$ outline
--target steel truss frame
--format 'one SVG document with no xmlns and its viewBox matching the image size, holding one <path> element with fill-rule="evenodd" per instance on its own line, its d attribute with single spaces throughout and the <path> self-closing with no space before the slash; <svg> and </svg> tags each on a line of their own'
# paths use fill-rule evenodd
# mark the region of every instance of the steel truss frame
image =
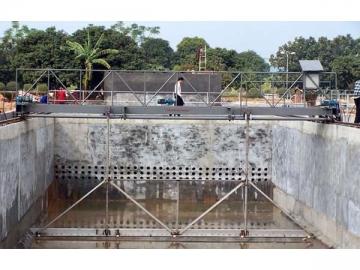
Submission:
<svg viewBox="0 0 360 270">
<path fill-rule="evenodd" d="M 82 237 L 89 238 L 105 237 L 109 238 L 134 237 L 132 238 L 143 237 L 171 237 L 179 239 L 183 239 L 201 237 L 209 237 L 213 240 L 221 241 L 226 238 L 239 239 L 245 239 L 260 238 L 272 241 L 276 238 L 310 238 L 314 235 L 299 223 L 288 213 L 278 205 L 260 189 L 256 185 L 249 181 L 249 130 L 250 114 L 245 114 L 246 126 L 246 149 L 245 172 L 245 180 L 239 180 L 237 186 L 227 193 L 218 201 L 196 218 L 184 228 L 179 229 L 179 182 L 183 180 L 177 180 L 177 190 L 176 219 L 175 228 L 170 228 L 161 221 L 110 179 L 109 174 L 109 146 L 110 142 L 109 138 L 110 130 L 110 112 L 108 109 L 106 113 L 107 121 L 106 148 L 106 164 L 105 179 L 57 217 L 43 227 L 32 229 L 37 237 Z M 68 228 L 49 228 L 55 221 L 59 219 L 74 207 L 102 185 L 106 185 L 105 225 L 103 230 L 78 228 L 74 229 Z M 255 230 L 247 228 L 248 212 L 247 206 L 248 202 L 248 189 L 250 185 L 254 188 L 281 211 L 289 218 L 300 226 L 302 230 Z M 108 206 L 109 202 L 108 198 L 109 188 L 110 184 L 142 210 L 160 225 L 163 229 L 141 229 L 111 228 L 108 227 Z M 245 186 L 244 221 L 244 229 L 191 229 L 192 226 L 242 186 Z"/>
<path fill-rule="evenodd" d="M 100 72 L 104 73 L 103 79 L 93 89 L 85 91 L 80 89 L 84 95 L 83 99 L 79 100 L 74 97 L 71 91 L 67 90 L 65 84 L 60 79 L 55 72 L 74 72 L 79 73 L 80 83 L 83 74 L 86 70 L 76 69 L 16 69 L 16 81 L 18 81 L 18 76 L 23 72 L 37 72 L 41 74 L 30 87 L 22 94 L 27 94 L 35 85 L 47 76 L 48 86 L 50 83 L 50 76 L 54 77 L 58 83 L 62 86 L 73 99 L 75 104 L 69 105 L 57 105 L 53 104 L 49 105 L 30 103 L 24 103 L 16 106 L 16 113 L 23 116 L 30 115 L 33 117 L 74 118 L 106 118 L 105 113 L 110 110 L 109 118 L 132 119 L 169 119 L 169 116 L 176 114 L 182 116 L 176 118 L 172 117 L 172 120 L 188 119 L 193 120 L 245 120 L 245 114 L 250 114 L 252 120 L 304 120 L 304 118 L 298 116 L 309 116 L 305 120 L 324 121 L 336 118 L 337 113 L 333 108 L 325 107 L 319 108 L 309 107 L 290 107 L 280 106 L 281 99 L 284 99 L 294 85 L 303 77 L 308 77 L 322 94 L 326 95 L 307 73 L 293 73 L 298 77 L 286 90 L 276 103 L 273 97 L 272 103 L 265 95 L 251 77 L 255 75 L 262 75 L 280 76 L 282 72 L 216 72 L 218 74 L 230 74 L 235 78 L 222 89 L 220 93 L 216 92 L 217 97 L 212 101 L 206 102 L 203 98 L 203 93 L 210 94 L 210 77 L 214 72 L 203 74 L 209 76 L 209 89 L 196 89 L 190 82 L 188 78 L 188 72 L 160 72 L 169 74 L 168 79 L 157 89 L 149 91 L 146 86 L 146 74 L 158 72 L 142 71 L 98 70 L 92 72 Z M 174 76 L 182 76 L 197 96 L 201 99 L 205 106 L 199 107 L 192 107 L 149 106 L 150 102 L 158 95 L 163 88 Z M 116 76 L 120 79 L 139 102 L 141 106 L 118 106 L 113 104 L 113 94 L 118 93 L 113 83 L 110 93 L 111 99 L 111 106 L 101 105 L 87 105 L 86 103 L 90 97 L 109 76 Z M 245 106 L 243 106 L 243 102 L 241 98 L 239 107 L 219 107 L 215 106 L 215 102 L 237 79 L 240 79 L 240 85 L 249 84 L 262 96 L 268 106 L 264 107 L 250 107 L 247 103 L 247 98 L 248 90 L 246 93 Z M 143 92 L 135 90 L 125 81 L 123 74 L 130 73 L 144 73 L 144 85 Z M 143 102 L 137 95 L 138 92 L 144 95 Z M 152 95 L 147 102 L 146 95 Z M 336 79 L 336 74 L 325 72 L 321 74 L 334 74 Z M 240 98 L 243 91 L 240 87 Z"/>
</svg>

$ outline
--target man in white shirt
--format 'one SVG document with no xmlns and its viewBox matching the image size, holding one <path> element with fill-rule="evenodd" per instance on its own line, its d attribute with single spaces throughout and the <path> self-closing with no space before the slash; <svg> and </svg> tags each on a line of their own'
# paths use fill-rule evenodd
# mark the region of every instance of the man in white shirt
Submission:
<svg viewBox="0 0 360 270">
<path fill-rule="evenodd" d="M 357 80 L 354 85 L 354 100 L 356 108 L 356 112 L 355 119 L 354 123 L 360 123 L 360 80 Z"/>
<path fill-rule="evenodd" d="M 184 104 L 184 103 L 181 92 L 181 85 L 183 82 L 183 78 L 181 77 L 179 77 L 177 83 L 175 85 L 174 90 L 175 106 L 183 106 Z"/>
</svg>

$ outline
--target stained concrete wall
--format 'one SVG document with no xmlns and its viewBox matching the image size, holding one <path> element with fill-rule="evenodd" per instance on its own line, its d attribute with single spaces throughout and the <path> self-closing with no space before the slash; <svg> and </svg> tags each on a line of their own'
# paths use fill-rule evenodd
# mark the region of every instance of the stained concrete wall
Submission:
<svg viewBox="0 0 360 270">
<path fill-rule="evenodd" d="M 244 179 L 245 159 L 245 123 L 240 121 L 232 122 L 222 121 L 155 120 L 110 120 L 110 174 L 113 179 L 131 179 L 144 180 L 161 179 L 165 180 L 168 173 L 170 180 L 174 177 L 201 180 L 232 180 Z M 70 185 L 75 176 L 89 183 L 95 179 L 104 179 L 104 171 L 106 156 L 106 121 L 93 119 L 55 119 L 55 159 L 56 175 L 61 180 L 70 182 L 63 185 Z M 260 185 L 266 187 L 269 195 L 271 179 L 272 128 L 267 122 L 255 122 L 250 128 L 250 151 L 249 155 L 250 171 L 250 179 Z M 146 198 L 145 184 L 137 189 L 132 182 L 126 187 L 131 194 L 138 199 Z M 170 184 L 163 196 L 172 199 L 176 198 L 176 186 Z M 218 188 L 218 196 L 227 191 Z"/>
<path fill-rule="evenodd" d="M 11 235 L 12 241 L 8 242 L 14 244 L 20 239 L 21 233 L 25 233 L 27 229 L 45 207 L 44 201 L 39 202 L 39 199 L 43 197 L 46 190 L 53 181 L 53 145 L 54 129 L 53 120 L 49 119 L 30 119 L 25 121 L 1 127 L 0 128 L 0 211 L 0 242 Z M 32 218 L 27 218 L 29 224 L 25 225 L 25 231 L 18 231 L 17 227 L 24 217 L 31 210 L 32 214 Z M 40 203 L 34 211 L 30 209 L 36 204 L 34 203 Z M 6 243 L 5 247 L 9 247 Z"/>
<path fill-rule="evenodd" d="M 327 125 L 308 122 L 281 122 L 274 125 L 273 131 L 272 180 L 276 187 L 274 191 L 274 198 L 277 202 L 288 210 L 299 216 L 312 225 L 336 247 L 345 248 L 360 248 L 360 177 L 358 170 L 360 155 L 360 131 L 354 128 L 332 125 Z"/>
</svg>

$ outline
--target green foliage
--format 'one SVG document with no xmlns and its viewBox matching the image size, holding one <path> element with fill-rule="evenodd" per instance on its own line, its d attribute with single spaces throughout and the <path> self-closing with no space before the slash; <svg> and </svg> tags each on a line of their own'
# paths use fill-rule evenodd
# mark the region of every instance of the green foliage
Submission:
<svg viewBox="0 0 360 270">
<path fill-rule="evenodd" d="M 74 90 L 78 89 L 78 87 L 74 85 L 70 85 L 70 86 L 66 88 L 69 90 Z"/>
<path fill-rule="evenodd" d="M 317 40 L 312 37 L 306 39 L 303 37 L 297 37 L 294 41 L 290 41 L 280 47 L 276 55 L 271 55 L 269 60 L 272 66 L 279 68 L 280 71 L 286 71 L 287 63 L 287 59 L 288 61 L 289 72 L 300 72 L 302 71 L 298 60 L 320 60 L 325 72 L 332 71 L 332 63 L 337 57 L 354 56 L 360 52 L 360 39 L 355 40 L 349 35 L 344 36 L 336 36 L 333 40 L 329 40 L 325 37 L 321 37 Z M 295 54 L 289 54 L 290 52 Z"/>
<path fill-rule="evenodd" d="M 118 22 L 107 30 L 104 26 L 90 25 L 84 29 L 80 29 L 71 35 L 51 27 L 45 30 L 28 29 L 26 25 L 22 26 L 16 20 L 9 29 L 5 32 L 0 43 L 0 81 L 6 84 L 11 81 L 15 81 L 15 72 L 16 68 L 35 69 L 81 69 L 86 68 L 90 71 L 82 78 L 89 79 L 87 83 L 93 86 L 97 85 L 103 77 L 103 73 L 91 71 L 108 68 L 119 70 L 167 70 L 172 69 L 177 71 L 198 70 L 199 64 L 196 58 L 196 54 L 199 48 L 206 48 L 207 56 L 207 70 L 220 71 L 264 72 L 269 71 L 270 66 L 258 55 L 253 51 L 238 52 L 224 48 L 211 48 L 202 37 L 186 37 L 181 40 L 175 52 L 170 46 L 168 41 L 154 37 L 160 33 L 160 27 L 147 27 L 136 24 L 127 26 L 122 22 Z M 349 35 L 332 38 L 322 37 L 316 39 L 312 37 L 306 38 L 300 36 L 280 46 L 275 55 L 271 55 L 270 60 L 271 65 L 284 72 L 288 64 L 289 72 L 302 72 L 298 60 L 305 60 L 320 59 L 325 71 L 332 71 L 337 73 L 337 80 L 339 88 L 351 88 L 355 80 L 360 78 L 359 63 L 360 39 L 354 39 Z M 60 80 L 64 85 L 79 85 L 79 74 L 68 72 L 60 72 L 55 75 L 50 74 L 50 87 L 58 85 Z M 42 75 L 42 71 L 18 72 L 17 82 L 22 86 L 24 82 L 33 83 Z M 269 85 L 261 85 L 262 92 L 267 92 L 274 88 L 278 92 L 285 85 L 275 80 Z M 253 79 L 251 75 L 243 79 L 243 86 L 238 79 L 230 86 L 235 88 L 246 87 L 255 87 L 249 81 Z M 235 76 L 229 74 L 223 75 L 222 86 L 224 89 Z M 42 83 L 48 83 L 47 73 L 37 82 Z M 108 52 L 109 47 L 118 52 L 114 54 Z M 328 78 L 329 83 L 334 84 L 335 78 Z M 278 80 L 283 81 L 286 77 L 278 75 Z M 288 74 L 289 81 L 297 79 Z M 72 42 L 71 46 L 67 43 L 68 39 Z M 62 47 L 70 47 L 64 51 Z M 85 50 L 82 54 L 80 47 Z"/>
<path fill-rule="evenodd" d="M 19 84 L 14 81 L 11 81 L 7 83 L 6 86 L 6 90 L 9 91 L 15 91 L 20 89 L 19 86 Z"/>
<path fill-rule="evenodd" d="M 25 25 L 24 24 L 21 28 L 20 25 L 21 24 L 17 21 L 12 21 L 12 27 L 4 32 L 4 37 L 2 38 L 2 42 L 5 44 L 9 45 L 12 48 L 14 48 L 17 44 L 18 41 L 25 38 L 27 35 L 32 34 L 35 29 L 30 29 Z"/>
<path fill-rule="evenodd" d="M 248 98 L 261 98 L 262 96 L 260 92 L 255 88 L 251 88 L 249 89 Z"/>
<path fill-rule="evenodd" d="M 161 39 L 148 38 L 144 41 L 141 46 L 143 52 L 145 63 L 145 69 L 154 69 L 159 70 L 160 67 L 163 70 L 172 68 L 172 60 L 174 52 L 170 46 L 168 41 Z"/>
<path fill-rule="evenodd" d="M 43 84 L 39 84 L 38 87 L 39 94 L 40 93 L 47 93 L 48 89 L 48 88 L 47 84 L 41 83 Z"/>
<path fill-rule="evenodd" d="M 239 89 L 235 89 L 235 88 L 230 87 L 226 89 L 223 94 L 223 97 L 237 97 L 239 94 Z"/>
<path fill-rule="evenodd" d="M 243 52 L 238 55 L 237 58 L 236 64 L 239 70 L 243 71 L 262 72 L 269 72 L 270 68 L 269 64 L 267 64 L 263 58 L 259 56 L 256 52 L 250 50 L 250 51 Z"/>
<path fill-rule="evenodd" d="M 116 31 L 126 36 L 128 36 L 132 38 L 136 43 L 141 44 L 149 38 L 151 38 L 155 35 L 158 35 L 160 32 L 160 27 L 156 26 L 157 27 L 149 27 L 141 26 L 137 24 L 133 23 L 130 27 L 126 27 L 122 21 L 118 21 L 117 23 L 112 26 L 111 25 L 111 29 Z"/>
<path fill-rule="evenodd" d="M 222 89 L 223 89 L 229 85 L 233 80 L 235 78 L 233 78 L 234 76 L 232 74 L 228 73 L 223 73 L 222 76 Z"/>
<path fill-rule="evenodd" d="M 12 67 L 14 70 L 18 68 L 52 68 L 54 69 L 79 68 L 73 65 L 72 66 L 70 59 L 71 55 L 69 52 L 61 51 L 59 47 L 65 45 L 67 34 L 62 31 L 56 31 L 55 28 L 49 28 L 44 31 L 36 30 L 33 34 L 28 36 L 18 43 L 14 52 L 15 56 L 12 60 Z M 44 73 L 41 71 L 29 71 L 25 72 L 20 72 L 19 75 L 24 82 L 29 83 L 34 83 Z M 76 78 L 72 78 L 73 75 L 63 72 L 57 74 L 57 75 L 61 81 L 79 80 L 77 75 Z M 39 83 L 47 83 L 47 76 L 45 75 L 40 79 Z M 51 84 L 57 84 L 57 79 L 53 76 L 51 76 L 50 81 Z"/>
<path fill-rule="evenodd" d="M 178 63 L 176 64 L 183 65 L 187 65 L 197 67 L 198 63 L 196 57 L 197 52 L 199 48 L 203 48 L 205 51 L 205 45 L 208 49 L 210 47 L 209 46 L 206 41 L 202 38 L 196 37 L 192 38 L 188 37 L 186 37 L 182 39 L 182 41 L 177 45 L 177 49 L 176 54 L 178 58 Z M 196 70 L 199 68 L 195 69 Z"/>
<path fill-rule="evenodd" d="M 334 60 L 331 65 L 334 72 L 336 72 L 338 76 L 338 87 L 341 89 L 350 89 L 353 87 L 353 83 L 357 80 L 360 79 L 360 58 L 355 56 L 345 56 L 343 57 L 339 57 Z"/>
<path fill-rule="evenodd" d="M 90 35 L 90 31 L 88 28 L 87 33 L 87 38 L 85 41 L 84 46 L 80 45 L 78 42 L 74 42 L 67 40 L 65 46 L 61 46 L 60 48 L 65 51 L 73 51 L 75 54 L 75 60 L 78 59 L 82 61 L 83 65 L 86 70 L 83 79 L 84 89 L 87 89 L 88 83 L 91 79 L 92 71 L 95 64 L 103 66 L 108 69 L 111 67 L 107 61 L 101 58 L 103 56 L 109 54 L 115 54 L 119 51 L 115 49 L 100 49 L 100 45 L 104 37 L 104 33 L 103 32 L 95 44 L 96 45 L 92 45 Z"/>
<path fill-rule="evenodd" d="M 4 83 L 0 82 L 0 91 L 4 91 L 6 88 Z"/>
<path fill-rule="evenodd" d="M 34 86 L 32 89 L 29 88 L 33 85 L 31 84 L 27 83 L 23 85 L 23 90 L 28 91 L 29 89 L 32 90 L 34 90 Z"/>
</svg>

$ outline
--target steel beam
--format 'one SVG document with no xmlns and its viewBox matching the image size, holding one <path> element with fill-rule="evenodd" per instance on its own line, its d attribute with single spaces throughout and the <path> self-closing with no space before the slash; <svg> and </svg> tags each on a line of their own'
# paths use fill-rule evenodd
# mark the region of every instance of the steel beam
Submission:
<svg viewBox="0 0 360 270">
<path fill-rule="evenodd" d="M 185 237 L 218 237 L 220 238 L 225 237 L 240 238 L 240 229 L 189 229 L 181 235 L 174 236 L 167 229 L 138 229 L 116 228 L 109 228 L 110 233 L 107 237 L 175 237 L 178 239 Z M 103 228 L 96 229 L 94 228 L 47 228 L 37 235 L 41 237 L 99 237 L 103 236 Z M 249 233 L 248 238 L 265 238 L 269 237 L 286 238 L 305 238 L 309 235 L 302 230 L 276 229 L 248 229 Z M 38 232 L 40 228 L 31 228 L 32 233 Z"/>
<path fill-rule="evenodd" d="M 281 107 L 269 108 L 271 107 L 195 107 L 155 106 L 149 106 L 145 107 L 139 106 L 117 106 L 95 105 L 66 105 L 47 104 L 27 103 L 29 104 L 17 105 L 16 108 L 16 112 L 20 114 L 29 114 L 50 113 L 56 113 L 73 115 L 74 114 L 88 114 L 88 118 L 92 114 L 97 114 L 105 117 L 106 112 L 108 107 L 110 110 L 110 118 L 117 118 L 127 118 L 142 119 L 148 117 L 159 117 L 168 119 L 170 115 L 176 115 L 180 114 L 182 116 L 201 119 L 205 119 L 210 118 L 215 120 L 222 117 L 226 119 L 234 120 L 236 118 L 243 118 L 245 111 L 249 112 L 251 116 L 308 116 L 333 116 L 333 110 L 329 108 Z M 41 115 L 37 115 L 39 118 Z"/>
</svg>

